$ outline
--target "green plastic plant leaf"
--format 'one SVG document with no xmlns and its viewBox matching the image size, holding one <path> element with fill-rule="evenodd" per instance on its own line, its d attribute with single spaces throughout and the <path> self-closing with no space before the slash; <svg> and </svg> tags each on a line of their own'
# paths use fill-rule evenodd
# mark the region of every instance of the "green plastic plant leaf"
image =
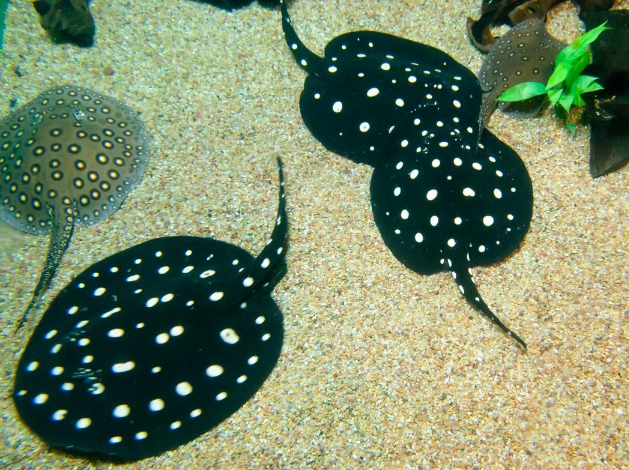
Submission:
<svg viewBox="0 0 629 470">
<path fill-rule="evenodd" d="M 546 90 L 550 90 L 556 86 L 562 83 L 570 72 L 570 68 L 569 64 L 556 62 L 555 69 L 549 78 L 546 86 Z"/>
<path fill-rule="evenodd" d="M 576 134 L 576 127 L 574 123 L 568 123 L 570 124 L 566 124 L 566 128 L 570 131 L 573 136 L 577 135 Z"/>
<path fill-rule="evenodd" d="M 591 55 L 588 49 L 584 54 L 580 56 L 572 66 L 572 67 L 565 79 L 563 87 L 566 89 L 570 89 L 575 81 L 580 75 L 586 67 L 590 64 L 591 60 Z"/>
<path fill-rule="evenodd" d="M 556 64 L 567 63 L 573 63 L 586 52 L 588 45 L 595 41 L 602 32 L 610 28 L 606 27 L 606 21 L 599 26 L 589 31 L 576 39 L 559 53 L 556 59 Z"/>
<path fill-rule="evenodd" d="M 510 102 L 526 100 L 536 96 L 546 94 L 546 87 L 542 83 L 536 82 L 525 82 L 516 85 L 508 89 L 498 97 L 498 100 Z"/>
<path fill-rule="evenodd" d="M 569 112 L 574 100 L 574 96 L 571 94 L 563 94 L 560 98 L 558 102 L 559 105 L 567 112 Z"/>
<path fill-rule="evenodd" d="M 550 101 L 553 106 L 555 106 L 563 94 L 563 90 L 561 89 L 554 89 L 549 91 L 548 92 L 548 96 Z"/>
</svg>

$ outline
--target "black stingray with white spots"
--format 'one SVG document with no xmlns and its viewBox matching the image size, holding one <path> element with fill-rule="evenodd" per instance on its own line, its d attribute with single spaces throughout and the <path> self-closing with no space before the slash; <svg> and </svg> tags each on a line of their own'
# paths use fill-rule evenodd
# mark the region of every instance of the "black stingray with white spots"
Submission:
<svg viewBox="0 0 629 470">
<path fill-rule="evenodd" d="M 328 42 L 323 59 L 309 51 L 298 38 L 289 18 L 286 5 L 282 3 L 283 27 L 286 40 L 296 60 L 308 73 L 300 102 L 303 119 L 315 137 L 330 150 L 358 162 L 368 163 L 374 167 L 371 185 L 372 207 L 376 223 L 386 244 L 395 256 L 410 269 L 422 274 L 450 271 L 466 299 L 525 348 L 525 343 L 499 320 L 481 298 L 471 276 L 471 267 L 491 264 L 504 259 L 521 243 L 528 229 L 532 215 L 532 185 L 524 164 L 515 152 L 486 130 L 481 131 L 478 125 L 482 93 L 477 79 L 472 72 L 445 53 L 429 46 L 383 33 L 362 31 L 344 34 Z"/>
<path fill-rule="evenodd" d="M 93 265 L 82 273 L 57 296 L 37 327 L 19 362 L 13 396 L 21 417 L 31 430 L 52 446 L 80 452 L 102 454 L 127 459 L 137 459 L 159 454 L 194 439 L 227 418 L 251 398 L 270 374 L 279 356 L 283 340 L 283 316 L 270 294 L 285 272 L 285 252 L 287 225 L 282 175 L 280 166 L 280 198 L 277 219 L 271 238 L 259 256 L 255 258 L 239 247 L 213 239 L 187 236 L 167 237 L 151 240 L 116 254 Z"/>
</svg>

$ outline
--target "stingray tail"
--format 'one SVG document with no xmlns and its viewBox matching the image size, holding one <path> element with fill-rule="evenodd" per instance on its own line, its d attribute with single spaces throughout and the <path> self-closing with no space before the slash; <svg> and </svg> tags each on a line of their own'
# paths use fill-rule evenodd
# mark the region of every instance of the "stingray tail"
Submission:
<svg viewBox="0 0 629 470">
<path fill-rule="evenodd" d="M 296 61 L 310 74 L 317 76 L 322 76 L 325 70 L 325 64 L 323 59 L 315 54 L 306 47 L 297 35 L 292 25 L 287 9 L 286 0 L 281 0 L 282 25 L 285 39 Z"/>
<path fill-rule="evenodd" d="M 494 314 L 481 297 L 475 284 L 472 278 L 471 269 L 469 268 L 468 261 L 462 260 L 453 264 L 451 259 L 447 259 L 447 263 L 460 290 L 468 302 L 472 304 L 504 332 L 511 337 L 525 350 L 527 349 L 526 343 L 516 334 L 504 325 L 498 317 Z M 469 260 L 469 254 L 466 259 Z"/>
<path fill-rule="evenodd" d="M 75 213 L 74 207 L 69 207 L 66 209 L 69 213 L 65 214 L 59 211 L 55 211 L 51 208 L 48 208 L 51 219 L 51 228 L 49 248 L 44 268 L 29 304 L 17 326 L 16 331 L 22 327 L 26 322 L 30 313 L 38 304 L 41 297 L 48 287 L 60 262 L 63 255 L 67 249 L 74 229 Z"/>
</svg>

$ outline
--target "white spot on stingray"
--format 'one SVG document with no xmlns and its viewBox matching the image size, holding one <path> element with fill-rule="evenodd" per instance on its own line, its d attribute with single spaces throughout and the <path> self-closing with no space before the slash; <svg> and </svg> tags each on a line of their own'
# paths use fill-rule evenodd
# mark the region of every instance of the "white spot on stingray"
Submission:
<svg viewBox="0 0 629 470">
<path fill-rule="evenodd" d="M 428 191 L 426 195 L 427 200 L 431 201 L 435 199 L 437 197 L 438 193 L 439 192 L 435 189 L 432 189 Z"/>
<path fill-rule="evenodd" d="M 332 108 L 335 113 L 340 113 L 342 110 L 343 106 L 341 101 L 337 101 L 333 104 Z"/>
<path fill-rule="evenodd" d="M 209 298 L 212 301 L 217 301 L 223 298 L 224 294 L 223 292 L 215 292 L 211 294 Z"/>
<path fill-rule="evenodd" d="M 480 163 L 476 162 L 475 161 L 472 165 L 472 167 L 476 170 L 480 170 L 482 169 L 482 165 Z"/>
<path fill-rule="evenodd" d="M 493 193 L 495 197 L 495 198 L 499 199 L 502 198 L 502 194 L 501 190 L 496 188 Z"/>
<path fill-rule="evenodd" d="M 179 325 L 178 325 L 170 329 L 170 335 L 174 336 L 178 336 L 182 334 L 184 331 L 184 330 L 183 326 Z"/>
<path fill-rule="evenodd" d="M 158 271 L 159 274 L 164 274 L 168 272 L 170 268 L 167 266 L 163 266 L 159 268 Z"/>
<path fill-rule="evenodd" d="M 151 400 L 149 403 L 149 407 L 150 411 L 156 412 L 161 410 L 163 409 L 165 404 L 163 400 L 158 398 L 157 399 Z"/>
<path fill-rule="evenodd" d="M 205 271 L 198 276 L 201 278 L 206 278 L 211 276 L 215 274 L 215 271 L 213 270 L 207 270 Z"/>
<path fill-rule="evenodd" d="M 68 411 L 69 410 L 64 409 L 60 409 L 60 410 L 55 411 L 52 416 L 52 419 L 56 421 L 59 421 L 64 419 L 65 418 Z"/>
<path fill-rule="evenodd" d="M 337 67 L 333 66 L 330 66 L 328 69 L 329 72 L 331 73 L 335 73 L 337 71 Z"/>
<path fill-rule="evenodd" d="M 454 247 L 456 245 L 456 241 L 452 238 L 448 240 L 447 243 L 449 247 Z"/>
<path fill-rule="evenodd" d="M 483 217 L 483 223 L 484 225 L 489 227 L 490 226 L 494 223 L 494 219 L 493 217 L 488 215 Z"/>
<path fill-rule="evenodd" d="M 105 293 L 106 289 L 102 287 L 98 287 L 93 293 L 94 296 L 101 296 Z"/>
<path fill-rule="evenodd" d="M 195 418 L 201 415 L 202 414 L 202 410 L 198 408 L 190 412 L 190 416 L 191 418 Z"/>
<path fill-rule="evenodd" d="M 462 223 L 462 219 L 459 217 L 455 217 L 454 221 L 455 225 L 460 225 Z"/>
<path fill-rule="evenodd" d="M 401 143 L 401 147 L 407 147 L 409 142 L 407 141 L 409 140 L 404 139 L 406 140 L 402 140 Z"/>
<path fill-rule="evenodd" d="M 33 400 L 33 403 L 37 405 L 45 404 L 49 397 L 49 395 L 44 393 L 40 393 L 42 394 L 38 394 Z"/>
<path fill-rule="evenodd" d="M 443 148 L 448 147 L 448 142 L 443 141 L 439 143 L 439 146 Z"/>
<path fill-rule="evenodd" d="M 454 99 L 453 104 L 456 108 L 460 108 L 461 107 L 461 103 L 457 100 L 455 100 Z"/>
<path fill-rule="evenodd" d="M 221 375 L 224 371 L 223 367 L 219 365 L 212 365 L 206 369 L 206 374 L 210 377 L 216 377 Z"/>
<path fill-rule="evenodd" d="M 412 179 L 416 179 L 419 174 L 419 172 L 416 168 L 409 173 L 409 177 Z"/>
<path fill-rule="evenodd" d="M 141 276 L 137 275 L 138 274 L 127 277 L 126 280 L 128 282 L 133 282 L 139 279 L 140 277 Z"/>
<path fill-rule="evenodd" d="M 145 431 L 141 431 L 141 432 L 136 433 L 134 437 L 137 440 L 141 440 L 145 439 L 148 435 L 149 434 Z"/>
<path fill-rule="evenodd" d="M 438 159 L 433 159 L 431 163 L 433 168 L 436 168 L 440 166 L 440 160 Z M 447 147 L 447 144 L 446 145 Z"/>
<path fill-rule="evenodd" d="M 115 407 L 112 413 L 114 417 L 118 418 L 122 418 L 127 416 L 129 415 L 131 410 L 129 406 L 125 404 L 123 404 Z"/>
<path fill-rule="evenodd" d="M 270 261 L 269 258 L 266 258 L 262 261 L 261 266 L 262 268 L 266 268 L 270 265 Z"/>
<path fill-rule="evenodd" d="M 423 241 L 424 238 L 422 234 L 418 232 L 418 233 L 415 234 L 415 241 L 418 243 L 424 242 Z"/>
<path fill-rule="evenodd" d="M 247 361 L 249 365 L 253 365 L 257 363 L 259 358 L 257 357 L 259 356 L 251 356 Z"/>
<path fill-rule="evenodd" d="M 377 96 L 379 93 L 379 89 L 375 87 L 371 88 L 367 91 L 367 96 L 371 98 Z"/>
<path fill-rule="evenodd" d="M 117 444 L 123 441 L 121 436 L 113 436 L 109 439 L 109 443 L 112 444 Z"/>
<path fill-rule="evenodd" d="M 131 361 L 126 361 L 128 362 L 114 364 L 111 369 L 115 373 L 122 373 L 127 372 L 135 368 L 135 362 Z"/>
<path fill-rule="evenodd" d="M 50 373 L 53 375 L 58 376 L 62 374 L 64 370 L 64 368 L 60 366 L 57 366 L 53 368 Z"/>
<path fill-rule="evenodd" d="M 26 366 L 26 371 L 31 372 L 35 371 L 38 368 L 39 364 L 37 361 L 33 361 Z"/>
<path fill-rule="evenodd" d="M 76 422 L 75 427 L 78 429 L 84 429 L 90 426 L 92 421 L 91 420 L 90 418 L 81 418 Z"/>
<path fill-rule="evenodd" d="M 409 214 L 408 210 L 405 209 L 401 211 L 401 218 L 405 220 L 408 219 L 409 215 Z"/>
<path fill-rule="evenodd" d="M 433 227 L 438 225 L 439 221 L 439 220 L 438 216 L 434 215 L 436 216 L 431 216 L 430 221 L 430 223 Z"/>
<path fill-rule="evenodd" d="M 63 384 L 62 383 L 61 390 L 66 391 L 70 391 L 74 389 L 74 384 L 70 382 L 67 382 Z"/>
<path fill-rule="evenodd" d="M 321 96 L 320 93 L 315 93 L 314 96 L 314 98 L 318 100 L 318 98 L 319 100 Z"/>
<path fill-rule="evenodd" d="M 386 71 L 390 70 L 390 64 L 389 64 L 385 62 L 381 65 L 381 69 Z"/>
<path fill-rule="evenodd" d="M 170 337 L 168 333 L 159 333 L 155 338 L 155 342 L 158 344 L 164 344 L 169 341 Z"/>
<path fill-rule="evenodd" d="M 222 330 L 219 334 L 222 340 L 227 343 L 230 344 L 234 344 L 238 342 L 240 338 L 239 337 L 237 333 L 232 329 L 231 328 L 227 328 L 227 329 Z"/>
<path fill-rule="evenodd" d="M 441 121 L 437 121 L 436 124 L 437 127 L 443 127 L 443 122 Z"/>
<path fill-rule="evenodd" d="M 459 91 L 459 87 L 456 85 L 452 85 L 451 88 L 454 91 Z"/>
<path fill-rule="evenodd" d="M 175 430 L 179 428 L 182 424 L 181 421 L 176 421 L 172 423 L 171 422 L 170 426 L 169 426 L 171 430 Z"/>
<path fill-rule="evenodd" d="M 254 280 L 252 277 L 248 277 L 243 280 L 243 286 L 248 287 L 249 287 L 254 284 Z"/>
<path fill-rule="evenodd" d="M 400 187 L 396 187 L 393 192 L 394 196 L 399 196 L 401 193 L 401 189 Z"/>
<path fill-rule="evenodd" d="M 73 306 L 67 310 L 67 314 L 73 315 L 74 314 L 78 312 L 78 308 L 77 306 Z"/>
<path fill-rule="evenodd" d="M 478 248 L 478 251 L 482 253 L 486 251 L 486 247 L 484 245 L 480 245 Z"/>
<path fill-rule="evenodd" d="M 408 81 L 411 83 L 416 83 L 417 79 L 415 76 L 411 75 L 408 77 Z"/>
<path fill-rule="evenodd" d="M 185 252 L 185 256 L 190 256 L 192 254 L 192 250 L 188 250 Z"/>
<path fill-rule="evenodd" d="M 469 197 L 474 197 L 475 195 L 475 193 L 471 188 L 467 187 L 463 189 L 463 195 Z"/>
<path fill-rule="evenodd" d="M 182 382 L 178 384 L 177 384 L 175 388 L 176 393 L 181 396 L 185 396 L 190 394 L 192 391 L 192 387 L 190 383 L 186 382 Z"/>
<path fill-rule="evenodd" d="M 502 177 L 503 175 L 503 173 L 499 170 L 498 170 L 495 172 L 498 177 Z"/>
<path fill-rule="evenodd" d="M 124 335 L 124 330 L 120 328 L 117 328 L 113 329 L 108 332 L 108 336 L 112 338 L 116 338 L 120 337 Z"/>
<path fill-rule="evenodd" d="M 87 364 L 91 363 L 94 359 L 94 356 L 92 355 L 86 355 L 86 356 L 82 358 L 82 363 Z"/>
<path fill-rule="evenodd" d="M 214 398 L 218 401 L 221 401 L 225 399 L 227 397 L 227 393 L 225 392 L 221 392 Z"/>
<path fill-rule="evenodd" d="M 403 167 L 403 161 L 401 161 L 396 164 L 396 169 L 399 170 Z"/>
<path fill-rule="evenodd" d="M 456 157 L 457 158 L 454 158 L 453 162 L 455 166 L 461 166 L 462 164 L 462 160 L 460 158 Z"/>
<path fill-rule="evenodd" d="M 512 214 L 508 214 L 507 217 L 508 220 L 514 220 L 514 216 Z"/>
<path fill-rule="evenodd" d="M 116 307 L 116 308 L 110 310 L 102 314 L 100 317 L 104 319 L 105 318 L 107 318 L 116 313 L 121 311 L 121 309 L 120 307 Z"/>
<path fill-rule="evenodd" d="M 359 127 L 359 128 L 361 132 L 365 132 L 369 131 L 370 127 L 369 123 L 367 122 L 362 122 Z"/>
<path fill-rule="evenodd" d="M 154 256 L 156 257 L 160 257 L 164 254 L 160 251 L 158 251 L 154 253 Z"/>
<path fill-rule="evenodd" d="M 301 59 L 300 63 L 303 67 L 307 67 L 307 61 L 305 59 Z"/>
<path fill-rule="evenodd" d="M 146 307 L 150 307 L 149 308 L 154 306 L 159 302 L 159 298 L 155 297 L 154 297 L 150 299 L 145 303 Z"/>
<path fill-rule="evenodd" d="M 255 323 L 259 325 L 265 322 L 265 317 L 263 316 L 258 316 L 255 321 Z"/>
<path fill-rule="evenodd" d="M 398 98 L 397 100 L 396 98 L 395 104 L 399 107 L 403 107 L 404 105 L 404 101 L 402 99 Z"/>
</svg>

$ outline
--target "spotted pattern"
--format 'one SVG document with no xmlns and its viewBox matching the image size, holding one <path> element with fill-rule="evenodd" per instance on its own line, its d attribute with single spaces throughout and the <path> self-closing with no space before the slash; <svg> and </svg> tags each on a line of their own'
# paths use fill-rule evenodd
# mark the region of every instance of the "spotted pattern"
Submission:
<svg viewBox="0 0 629 470">
<path fill-rule="evenodd" d="M 371 185 L 371 200 L 374 217 L 384 241 L 394 255 L 409 268 L 421 274 L 431 274 L 441 271 L 450 271 L 464 297 L 525 349 L 525 343 L 502 323 L 482 299 L 472 279 L 471 268 L 504 260 L 521 243 L 528 229 L 532 215 L 532 190 L 530 178 L 522 161 L 514 151 L 487 131 L 480 132 L 478 124 L 482 92 L 477 79 L 469 70 L 441 51 L 428 46 L 386 34 L 365 31 L 344 34 L 327 43 L 323 59 L 309 51 L 297 36 L 289 18 L 286 5 L 282 3 L 283 25 L 286 41 L 296 60 L 308 73 L 300 103 L 303 118 L 313 135 L 330 150 L 356 161 L 368 163 L 374 167 Z"/>
<path fill-rule="evenodd" d="M 45 441 L 56 447 L 133 459 L 159 454 L 195 438 L 221 422 L 248 401 L 267 378 L 279 357 L 283 339 L 283 315 L 269 294 L 286 271 L 284 258 L 287 232 L 287 223 L 282 175 L 280 166 L 280 197 L 278 215 L 271 238 L 259 256 L 255 259 L 243 249 L 217 240 L 185 236 L 158 238 L 125 250 L 91 266 L 66 287 L 53 302 L 36 329 L 19 362 L 13 396 L 22 420 Z M 216 273 L 210 277 L 202 276 L 209 268 Z"/>
<path fill-rule="evenodd" d="M 149 145 L 144 127 L 135 112 L 116 100 L 87 89 L 69 85 L 65 85 L 48 90 L 3 119 L 0 124 L 0 219 L 27 233 L 38 235 L 50 233 L 51 243 L 45 266 L 25 317 L 45 290 L 70 240 L 74 224 L 79 223 L 90 225 L 99 222 L 118 209 L 122 201 L 141 177 L 148 158 Z"/>
<path fill-rule="evenodd" d="M 529 19 L 517 25 L 495 43 L 488 54 L 479 72 L 479 80 L 484 93 L 480 125 L 484 124 L 495 107 L 499 96 L 507 89 L 524 82 L 535 81 L 545 84 L 553 71 L 556 57 L 566 44 L 550 35 L 546 28 L 544 20 L 538 19 Z M 509 111 L 522 115 L 535 115 L 544 103 L 544 95 L 523 103 L 512 103 L 501 105 L 505 111 Z"/>
</svg>

